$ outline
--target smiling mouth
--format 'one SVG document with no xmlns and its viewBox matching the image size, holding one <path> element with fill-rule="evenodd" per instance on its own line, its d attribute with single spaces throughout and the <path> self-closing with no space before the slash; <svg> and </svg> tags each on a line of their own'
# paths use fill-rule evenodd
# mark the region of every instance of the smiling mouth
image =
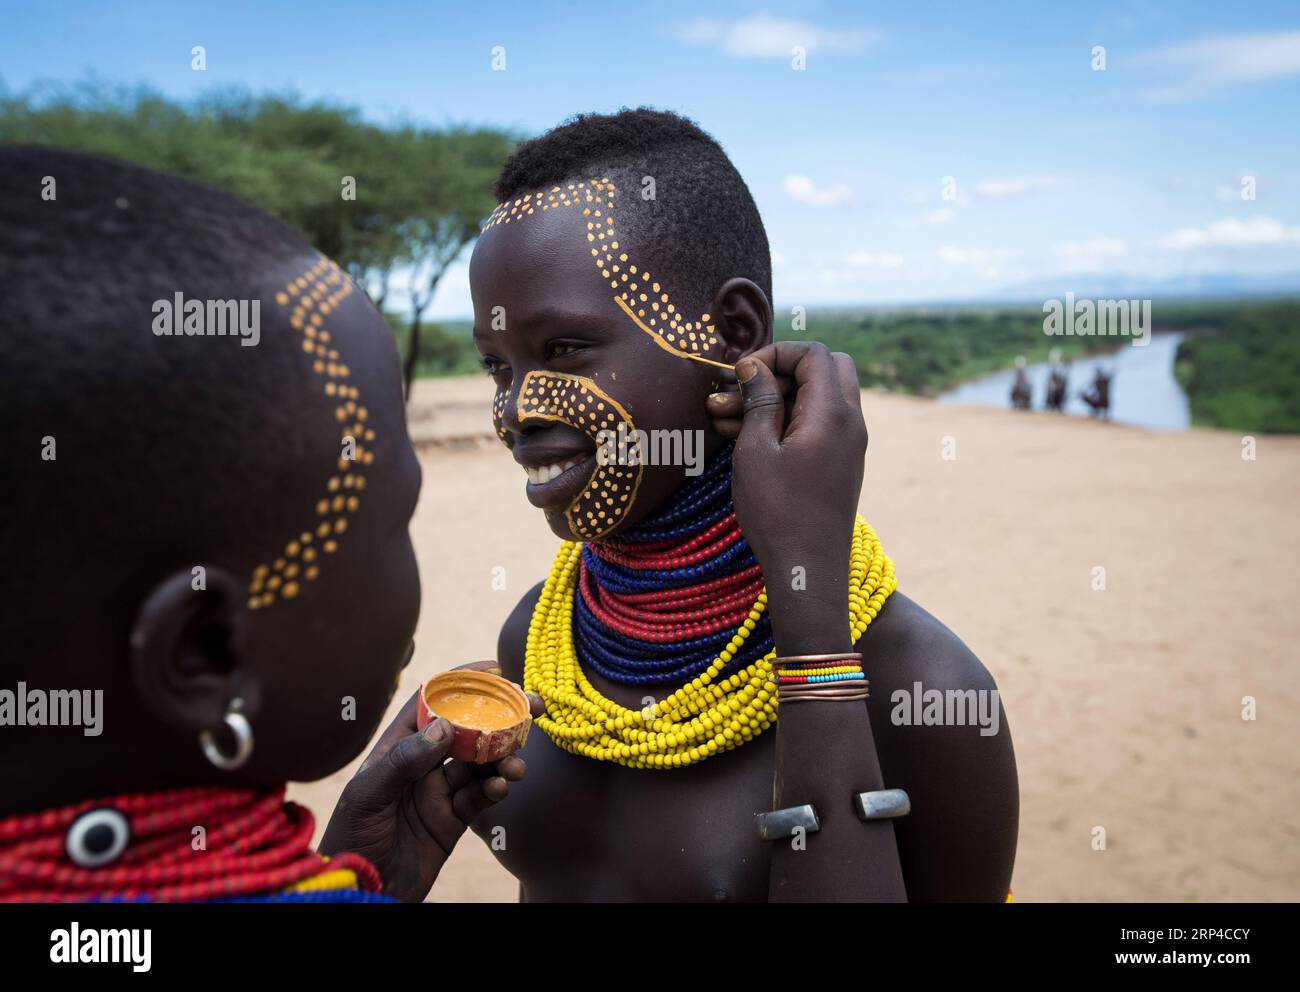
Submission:
<svg viewBox="0 0 1300 992">
<path fill-rule="evenodd" d="M 545 465 L 535 467 L 531 466 L 523 466 L 528 478 L 529 482 L 535 485 L 543 485 L 557 478 L 569 469 L 575 467 L 585 461 L 589 457 L 584 455 Z"/>
<path fill-rule="evenodd" d="M 575 500 L 596 469 L 596 456 L 593 452 L 538 466 L 523 466 L 528 478 L 526 489 L 527 498 L 534 506 L 545 509 L 565 508 Z"/>
</svg>

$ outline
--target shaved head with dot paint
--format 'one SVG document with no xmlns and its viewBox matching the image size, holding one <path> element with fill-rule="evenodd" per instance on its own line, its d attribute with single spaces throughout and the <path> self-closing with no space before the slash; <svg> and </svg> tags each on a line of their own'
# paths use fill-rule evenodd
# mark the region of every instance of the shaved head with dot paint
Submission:
<svg viewBox="0 0 1300 992">
<path fill-rule="evenodd" d="M 104 690 L 104 733 L 94 740 L 53 730 L 39 756 L 49 773 L 25 772 L 23 789 L 0 773 L 0 791 L 42 808 L 90 796 L 184 785 L 268 786 L 323 777 L 355 758 L 379 724 L 410 651 L 419 605 L 419 579 L 407 527 L 420 487 L 420 470 L 407 436 L 397 355 L 391 330 L 348 276 L 289 227 L 246 203 L 191 182 L 112 160 L 46 148 L 0 147 L 0 256 L 9 288 L 0 311 L 0 345 L 8 373 L 0 401 L 14 489 L 20 496 L 3 524 L 6 560 L 25 575 L 0 618 L 9 653 L 47 684 Z M 180 293 L 188 300 L 258 302 L 262 327 L 255 347 L 242 347 L 238 337 L 158 335 L 151 330 L 154 303 Z M 217 728 L 235 696 L 257 732 L 253 758 L 234 775 L 213 768 L 197 744 L 199 730 Z M 0 751 L 4 769 L 21 769 L 14 741 Z M 39 195 L 46 175 L 58 180 L 57 200 Z"/>
</svg>

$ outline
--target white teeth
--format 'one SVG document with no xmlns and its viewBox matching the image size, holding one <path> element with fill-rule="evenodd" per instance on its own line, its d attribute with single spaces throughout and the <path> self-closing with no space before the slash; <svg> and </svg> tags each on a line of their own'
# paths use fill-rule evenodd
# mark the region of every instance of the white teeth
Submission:
<svg viewBox="0 0 1300 992">
<path fill-rule="evenodd" d="M 581 464 L 584 459 L 581 456 L 558 463 L 554 463 L 538 467 L 525 467 L 525 471 L 530 482 L 536 485 L 542 485 L 556 478 L 572 467 Z"/>
</svg>

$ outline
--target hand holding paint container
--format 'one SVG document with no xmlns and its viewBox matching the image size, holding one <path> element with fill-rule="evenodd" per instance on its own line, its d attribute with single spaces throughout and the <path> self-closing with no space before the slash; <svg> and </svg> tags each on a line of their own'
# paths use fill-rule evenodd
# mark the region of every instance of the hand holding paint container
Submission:
<svg viewBox="0 0 1300 992">
<path fill-rule="evenodd" d="M 524 745 L 532 722 L 528 698 L 519 687 L 505 679 L 487 672 L 459 669 L 433 676 L 422 685 L 418 696 L 417 725 L 421 731 L 438 716 L 446 719 L 453 727 L 452 757 L 475 764 L 485 764 L 500 760 Z"/>
</svg>

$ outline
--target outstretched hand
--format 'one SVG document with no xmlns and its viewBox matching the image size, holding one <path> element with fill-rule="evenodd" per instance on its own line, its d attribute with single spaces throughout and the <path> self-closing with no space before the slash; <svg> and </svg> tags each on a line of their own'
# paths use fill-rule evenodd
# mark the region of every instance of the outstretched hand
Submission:
<svg viewBox="0 0 1300 992">
<path fill-rule="evenodd" d="M 433 719 L 421 733 L 417 728 L 417 694 L 412 696 L 380 738 L 353 778 L 345 786 L 323 837 L 319 852 L 327 856 L 353 850 L 374 864 L 383 879 L 385 893 L 403 901 L 424 900 L 440 870 L 468 826 L 481 812 L 507 797 L 510 782 L 523 778 L 525 761 L 512 755 L 492 764 L 479 765 L 447 759 L 452 743 L 452 728 L 444 718 Z M 500 666 L 493 660 L 459 667 L 500 675 Z M 528 696 L 533 717 L 543 712 L 540 698 Z"/>
</svg>

